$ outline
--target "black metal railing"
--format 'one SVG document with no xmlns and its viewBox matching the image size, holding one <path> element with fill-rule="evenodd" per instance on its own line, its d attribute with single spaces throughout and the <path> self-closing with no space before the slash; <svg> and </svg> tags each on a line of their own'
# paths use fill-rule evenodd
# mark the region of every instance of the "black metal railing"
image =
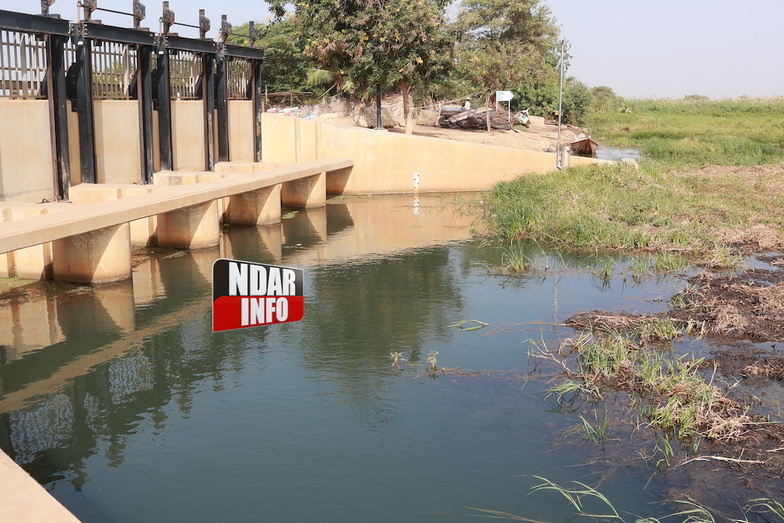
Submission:
<svg viewBox="0 0 784 523">
<path fill-rule="evenodd" d="M 0 99 L 41 99 L 50 101 L 53 136 L 53 175 L 55 194 L 67 200 L 71 177 L 69 160 L 67 114 L 69 109 L 78 113 L 80 172 L 82 182 L 96 183 L 96 155 L 93 105 L 95 100 L 136 100 L 139 104 L 141 183 L 151 183 L 153 173 L 153 117 L 157 118 L 159 134 L 157 149 L 161 170 L 173 170 L 171 100 L 202 100 L 204 105 L 205 169 L 213 171 L 216 161 L 229 161 L 228 100 L 253 100 L 254 113 L 255 161 L 261 160 L 261 137 L 260 133 L 262 48 L 234 46 L 225 42 L 232 29 L 223 15 L 218 41 L 206 38 L 211 23 L 200 9 L 198 26 L 178 22 L 168 2 L 163 2 L 163 12 L 157 33 L 139 27 L 147 12 L 139 0 L 132 1 L 132 11 L 127 13 L 100 8 L 96 0 L 81 0 L 82 20 L 71 22 L 48 13 L 53 0 L 41 0 L 42 15 L 32 15 L 0 10 Z M 92 18 L 94 11 L 106 11 L 133 17 L 133 28 L 104 25 Z M 199 39 L 180 37 L 169 30 L 176 25 L 199 28 Z"/>
</svg>

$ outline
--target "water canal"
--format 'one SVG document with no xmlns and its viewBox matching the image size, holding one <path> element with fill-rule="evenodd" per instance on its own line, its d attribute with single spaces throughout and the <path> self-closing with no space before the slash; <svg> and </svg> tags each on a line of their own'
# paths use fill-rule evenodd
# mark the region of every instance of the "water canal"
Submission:
<svg viewBox="0 0 784 523">
<path fill-rule="evenodd" d="M 487 270 L 501 262 L 498 249 L 469 239 L 473 218 L 455 211 L 448 197 L 406 195 L 332 200 L 326 210 L 291 213 L 280 227 L 226 229 L 221 249 L 187 252 L 153 250 L 137 256 L 133 282 L 94 288 L 44 282 L 4 290 L 2 297 L 0 437 L 1 447 L 82 521 L 452 521 L 476 514 L 472 507 L 561 522 L 574 512 L 555 493 L 529 493 L 538 475 L 563 484 L 573 480 L 593 482 L 606 475 L 600 489 L 619 509 L 642 515 L 661 514 L 665 488 L 645 463 L 623 464 L 600 446 L 568 433 L 580 418 L 545 398 L 553 372 L 540 370 L 528 356 L 533 342 L 551 346 L 574 333 L 556 325 L 576 312 L 593 309 L 639 312 L 658 311 L 684 282 L 678 276 L 642 281 L 619 269 L 610 281 L 596 277 L 597 260 L 528 253 L 541 270 L 515 278 Z M 305 268 L 305 318 L 297 323 L 213 334 L 210 325 L 210 266 L 220 256 Z M 424 363 L 434 350 L 440 367 L 455 369 L 429 377 Z M 462 320 L 478 320 L 491 324 L 476 331 L 450 326 Z M 398 369 L 390 365 L 392 352 L 404 354 Z"/>
</svg>

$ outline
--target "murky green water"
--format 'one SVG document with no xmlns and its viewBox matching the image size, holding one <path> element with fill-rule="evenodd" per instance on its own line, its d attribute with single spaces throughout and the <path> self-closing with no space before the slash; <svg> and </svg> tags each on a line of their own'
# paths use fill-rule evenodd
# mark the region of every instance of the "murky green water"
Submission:
<svg viewBox="0 0 784 523">
<path fill-rule="evenodd" d="M 572 513 L 553 493 L 528 494 L 537 474 L 557 482 L 596 481 L 598 467 L 585 464 L 616 460 L 597 445 L 564 434 L 579 418 L 558 410 L 544 396 L 549 384 L 529 360 L 531 340 L 553 346 L 573 332 L 555 325 L 576 312 L 593 309 L 637 312 L 658 311 L 683 282 L 678 278 L 638 283 L 619 271 L 608 286 L 584 266 L 597 261 L 540 257 L 539 273 L 515 278 L 488 272 L 501 256 L 495 248 L 469 241 L 471 218 L 451 213 L 442 200 L 426 196 L 333 200 L 326 211 L 298 214 L 278 228 L 231 228 L 219 249 L 195 252 L 153 252 L 138 258 L 133 282 L 93 289 L 62 284 L 36 284 L 2 294 L 0 441 L 2 448 L 83 521 L 454 521 L 475 513 L 470 506 L 559 522 Z M 219 256 L 305 268 L 305 318 L 298 323 L 213 334 L 210 329 L 210 265 Z M 660 495 L 645 465 L 620 467 L 600 488 L 618 507 L 639 514 L 657 514 Z M 456 370 L 429 377 L 423 365 L 431 351 L 437 351 L 438 366 Z M 492 324 L 480 330 L 464 331 L 449 325 L 471 318 Z M 402 352 L 405 359 L 398 370 L 391 365 L 390 352 Z"/>
</svg>

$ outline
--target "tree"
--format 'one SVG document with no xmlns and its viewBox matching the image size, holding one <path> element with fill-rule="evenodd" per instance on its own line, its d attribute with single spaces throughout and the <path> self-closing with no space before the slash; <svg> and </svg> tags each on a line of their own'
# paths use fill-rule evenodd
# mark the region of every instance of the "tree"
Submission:
<svg viewBox="0 0 784 523">
<path fill-rule="evenodd" d="M 447 0 L 314 0 L 296 4 L 296 22 L 302 33 L 308 35 L 304 47 L 305 56 L 319 69 L 347 75 L 352 79 L 361 94 L 369 95 L 377 84 L 397 87 L 403 94 L 406 131 L 410 135 L 413 131 L 410 97 L 414 85 L 431 82 L 440 77 L 449 65 L 452 46 L 451 39 L 444 29 L 444 11 Z M 270 0 L 273 7 L 281 6 L 281 0 Z"/>
<path fill-rule="evenodd" d="M 548 7 L 540 4 L 540 0 L 463 0 L 455 26 L 456 32 L 460 37 L 457 42 L 458 75 L 466 81 L 472 91 L 478 90 L 484 93 L 488 108 L 493 103 L 495 90 L 532 91 L 552 74 L 554 61 L 551 51 L 558 35 L 557 27 Z M 490 131 L 489 112 L 487 118 L 487 130 Z"/>
<path fill-rule="evenodd" d="M 303 55 L 303 48 L 302 39 L 293 20 L 289 17 L 266 24 L 258 24 L 260 38 L 255 45 L 264 49 L 264 61 L 262 67 L 262 77 L 268 91 L 272 92 L 289 91 L 302 91 L 306 89 L 307 61 Z M 250 45 L 250 41 L 242 35 L 248 35 L 248 24 L 235 27 L 228 41 L 238 45 Z"/>
<path fill-rule="evenodd" d="M 596 113 L 605 113 L 614 111 L 622 99 L 616 95 L 613 89 L 607 86 L 598 86 L 590 89 L 590 97 L 591 99 L 589 105 L 590 111 Z"/>
</svg>

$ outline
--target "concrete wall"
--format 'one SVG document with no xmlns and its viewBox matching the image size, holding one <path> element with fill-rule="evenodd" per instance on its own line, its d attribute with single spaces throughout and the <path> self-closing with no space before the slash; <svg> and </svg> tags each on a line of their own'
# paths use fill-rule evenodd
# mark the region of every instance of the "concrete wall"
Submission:
<svg viewBox="0 0 784 523">
<path fill-rule="evenodd" d="M 105 100 L 94 102 L 93 108 L 95 121 L 96 171 L 97 183 L 139 183 L 141 179 L 139 104 L 134 100 Z"/>
<path fill-rule="evenodd" d="M 174 170 L 205 170 L 205 150 L 204 146 L 205 140 L 204 133 L 205 129 L 204 118 L 204 102 L 200 100 L 177 100 L 171 102 L 172 112 L 172 137 Z"/>
<path fill-rule="evenodd" d="M 254 124 L 253 101 L 246 101 L 234 100 L 228 102 L 229 114 L 229 141 L 230 145 L 229 150 L 230 161 L 247 162 L 253 161 L 255 144 L 253 134 Z"/>
<path fill-rule="evenodd" d="M 262 118 L 263 162 L 298 162 L 333 157 L 353 158 L 355 163 L 350 172 L 330 174 L 327 181 L 327 190 L 329 194 L 398 193 L 418 191 L 427 192 L 468 191 L 489 189 L 495 182 L 512 179 L 524 172 L 548 172 L 554 170 L 555 154 L 416 136 L 295 118 L 265 113 Z M 594 163 L 594 159 L 571 157 L 572 166 Z"/>
<path fill-rule="evenodd" d="M 44 198 L 51 199 L 53 195 L 53 171 L 49 114 L 49 106 L 47 101 L 31 100 L 0 100 L 0 201 L 38 202 Z"/>
</svg>

